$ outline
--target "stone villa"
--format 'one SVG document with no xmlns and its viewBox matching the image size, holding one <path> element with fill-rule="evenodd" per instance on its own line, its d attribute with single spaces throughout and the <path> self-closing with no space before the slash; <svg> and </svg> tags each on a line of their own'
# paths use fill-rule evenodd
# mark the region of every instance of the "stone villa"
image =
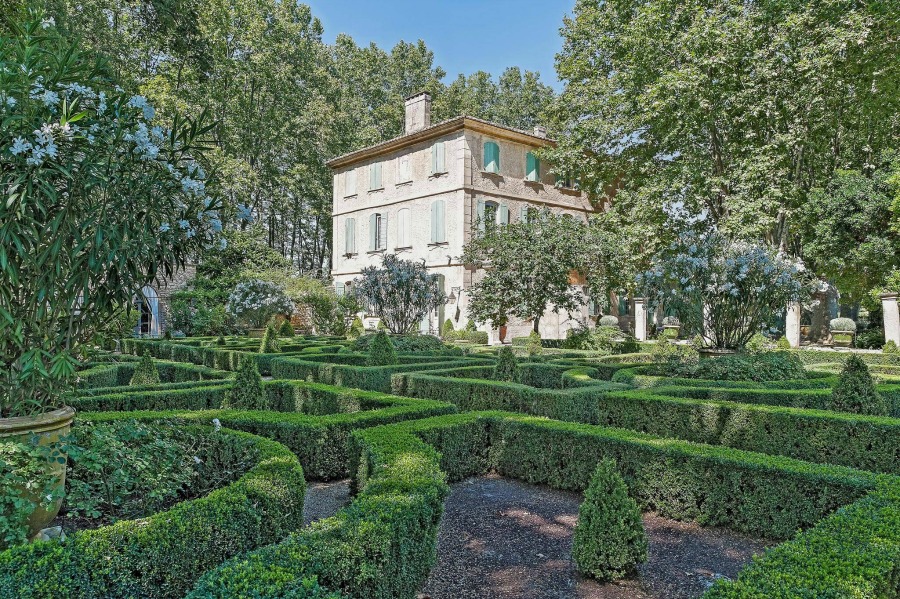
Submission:
<svg viewBox="0 0 900 599">
<path fill-rule="evenodd" d="M 365 266 L 380 264 L 382 253 L 393 253 L 406 260 L 423 260 L 429 270 L 439 275 L 450 302 L 422 323 L 422 332 L 437 332 L 446 318 L 450 318 L 458 330 L 467 324 L 468 289 L 479 275 L 458 261 L 464 245 L 480 221 L 495 220 L 499 225 L 526 218 L 528 208 L 547 208 L 583 219 L 594 210 L 586 195 L 569 182 L 559 181 L 535 155 L 534 150 L 554 144 L 541 126 L 529 133 L 463 115 L 437 124 L 431 124 L 431 96 L 425 91 L 405 100 L 405 133 L 400 137 L 332 159 L 328 164 L 334 174 L 333 219 L 333 276 L 338 294 L 344 293 Z M 539 323 L 543 338 L 563 338 L 571 327 L 590 321 L 589 305 L 578 313 L 557 315 L 548 311 Z M 505 340 L 529 334 L 531 323 L 512 321 L 507 328 Z M 497 332 L 482 324 L 481 330 L 488 330 L 492 344 L 501 341 Z"/>
</svg>

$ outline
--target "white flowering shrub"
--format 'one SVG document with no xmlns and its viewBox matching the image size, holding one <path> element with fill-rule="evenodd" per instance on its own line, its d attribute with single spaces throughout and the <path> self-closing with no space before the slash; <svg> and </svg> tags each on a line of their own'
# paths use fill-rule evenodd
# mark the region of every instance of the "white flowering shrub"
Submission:
<svg viewBox="0 0 900 599">
<path fill-rule="evenodd" d="M 261 328 L 271 318 L 276 315 L 290 316 L 293 312 L 295 307 L 293 302 L 287 295 L 284 287 L 275 283 L 256 279 L 252 279 L 238 283 L 230 295 L 226 307 L 229 312 L 252 328 Z"/>
<path fill-rule="evenodd" d="M 86 56 L 57 32 L 52 22 L 38 16 L 22 26 L 12 25 L 15 34 L 0 43 L 0 277 L 0 380 L 4 387 L 0 416 L 34 414 L 57 406 L 61 391 L 73 375 L 77 350 L 122 306 L 130 303 L 142 287 L 158 275 L 169 275 L 216 239 L 221 228 L 217 201 L 206 192 L 206 175 L 197 161 L 205 150 L 202 139 L 209 129 L 200 122 L 176 117 L 168 129 L 157 123 L 154 109 L 144 97 L 126 94 L 109 77 L 109 71 L 95 55 Z"/>
<path fill-rule="evenodd" d="M 391 333 L 398 334 L 412 333 L 425 316 L 446 302 L 446 294 L 441 290 L 437 275 L 429 273 L 423 263 L 399 259 L 394 254 L 387 254 L 383 258 L 381 267 L 365 267 L 361 272 L 362 276 L 354 280 L 352 288 L 360 304 L 368 308 L 368 313 L 376 315 Z"/>
<path fill-rule="evenodd" d="M 802 266 L 764 247 L 740 241 L 730 240 L 717 233 L 703 235 L 685 235 L 658 257 L 652 269 L 638 278 L 654 306 L 661 304 L 677 312 L 681 323 L 693 330 L 705 331 L 708 343 L 717 348 L 737 349 L 743 347 L 755 333 L 772 325 L 778 316 L 784 312 L 788 304 L 805 298 L 810 293 Z"/>
</svg>

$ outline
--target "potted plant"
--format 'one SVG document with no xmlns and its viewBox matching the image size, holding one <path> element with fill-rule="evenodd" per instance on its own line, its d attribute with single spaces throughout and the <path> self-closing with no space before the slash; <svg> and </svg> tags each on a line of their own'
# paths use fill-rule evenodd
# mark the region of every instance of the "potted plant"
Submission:
<svg viewBox="0 0 900 599">
<path fill-rule="evenodd" d="M 680 333 L 681 323 L 679 318 L 675 316 L 667 316 L 663 318 L 663 336 L 668 339 L 678 339 Z"/>
<path fill-rule="evenodd" d="M 852 345 L 857 328 L 856 324 L 851 318 L 840 317 L 830 320 L 829 327 L 832 338 L 832 342 L 835 347 L 849 347 Z"/>
<path fill-rule="evenodd" d="M 92 339 L 160 273 L 169 276 L 221 230 L 216 201 L 205 194 L 205 173 L 196 161 L 200 139 L 210 128 L 176 116 L 171 132 L 155 125 L 153 108 L 143 97 L 124 94 L 94 54 L 85 55 L 58 33 L 52 23 L 36 15 L 23 25 L 10 24 L 14 32 L 0 47 L 0 187 L 5 194 L 0 206 L 0 228 L 4 236 L 4 258 L 0 265 L 0 379 L 4 387 L 0 407 L 0 444 L 29 447 L 28 479 L 3 485 L 3 504 L 34 509 L 26 525 L 30 534 L 46 526 L 59 508 L 61 493 L 51 492 L 38 498 L 29 490 L 36 479 L 49 479 L 57 492 L 64 488 L 65 455 L 38 451 L 42 447 L 56 446 L 70 428 L 75 411 L 63 403 L 66 392 L 72 389 L 81 355 Z"/>
</svg>

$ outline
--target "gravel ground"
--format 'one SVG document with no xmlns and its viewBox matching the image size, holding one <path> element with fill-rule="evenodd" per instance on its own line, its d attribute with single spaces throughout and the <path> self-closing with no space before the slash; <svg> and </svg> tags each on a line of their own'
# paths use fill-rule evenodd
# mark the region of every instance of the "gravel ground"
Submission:
<svg viewBox="0 0 900 599">
<path fill-rule="evenodd" d="M 420 598 L 441 599 L 677 599 L 698 597 L 719 577 L 734 577 L 753 555 L 761 552 L 768 543 L 718 528 L 703 528 L 695 524 L 678 522 L 650 514 L 643 515 L 649 539 L 649 557 L 636 578 L 602 585 L 578 576 L 571 559 L 571 541 L 582 497 L 580 493 L 559 491 L 492 476 L 470 479 L 454 485 L 446 504 L 438 541 L 438 560 L 423 588 Z"/>
<path fill-rule="evenodd" d="M 311 522 L 332 516 L 350 501 L 349 486 L 349 480 L 321 482 L 308 482 L 307 490 L 304 503 L 304 526 L 308 526 Z"/>
</svg>

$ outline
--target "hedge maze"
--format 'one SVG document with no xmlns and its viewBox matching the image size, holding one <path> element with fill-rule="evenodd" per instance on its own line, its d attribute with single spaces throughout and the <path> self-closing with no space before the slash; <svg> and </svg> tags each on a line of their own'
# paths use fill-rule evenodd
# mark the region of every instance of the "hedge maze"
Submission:
<svg viewBox="0 0 900 599">
<path fill-rule="evenodd" d="M 458 348 L 401 354 L 396 365 L 374 367 L 339 338 L 295 338 L 273 354 L 259 354 L 257 340 L 125 341 L 125 355 L 86 365 L 72 402 L 82 419 L 100 422 L 131 419 L 205 429 L 215 420 L 229 436 L 258 448 L 258 464 L 236 481 L 202 498 L 176 505 L 180 520 L 163 514 L 80 533 L 64 545 L 34 545 L 0 554 L 0 579 L 18 588 L 0 588 L 1 596 L 40 597 L 64 596 L 414 598 L 434 562 L 437 532 L 450 482 L 488 472 L 566 490 L 583 490 L 600 459 L 614 458 L 631 494 L 644 509 L 672 518 L 727 528 L 783 542 L 749 565 L 735 581 L 716 583 L 707 598 L 818 597 L 899 597 L 900 585 L 900 358 L 865 354 L 892 409 L 890 417 L 864 416 L 827 409 L 843 354 L 803 351 L 810 378 L 764 384 L 657 377 L 646 353 L 596 358 L 584 352 L 552 351 L 541 360 L 520 363 L 516 382 L 492 381 L 495 359 L 487 351 L 465 356 Z M 302 528 L 304 478 L 322 480 L 351 477 L 354 500 L 332 517 Z M 264 410 L 223 409 L 234 369 L 249 354 L 264 375 Z M 128 387 L 137 354 L 156 357 L 161 380 L 158 385 Z M 101 564 L 105 552 L 119 558 Z"/>
</svg>

